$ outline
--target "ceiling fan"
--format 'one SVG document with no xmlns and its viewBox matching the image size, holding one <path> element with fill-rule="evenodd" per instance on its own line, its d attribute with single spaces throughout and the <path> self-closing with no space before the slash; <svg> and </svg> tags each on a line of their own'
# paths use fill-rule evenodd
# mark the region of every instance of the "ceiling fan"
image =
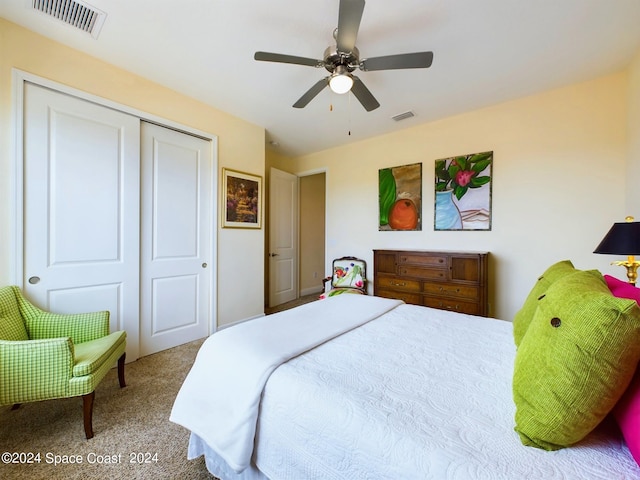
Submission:
<svg viewBox="0 0 640 480">
<path fill-rule="evenodd" d="M 368 112 L 378 108 L 380 104 L 359 78 L 351 73 L 357 68 L 363 71 L 421 68 L 427 68 L 431 66 L 433 58 L 433 52 L 419 52 L 384 56 L 360 59 L 359 52 L 355 44 L 366 0 L 340 0 L 338 22 L 338 26 L 333 35 L 336 41 L 336 46 L 330 46 L 326 49 L 322 60 L 276 53 L 257 51 L 254 56 L 254 60 L 284 63 L 325 68 L 331 74 L 316 83 L 294 103 L 293 108 L 303 108 L 327 86 L 337 93 L 346 93 L 350 90 Z"/>
</svg>

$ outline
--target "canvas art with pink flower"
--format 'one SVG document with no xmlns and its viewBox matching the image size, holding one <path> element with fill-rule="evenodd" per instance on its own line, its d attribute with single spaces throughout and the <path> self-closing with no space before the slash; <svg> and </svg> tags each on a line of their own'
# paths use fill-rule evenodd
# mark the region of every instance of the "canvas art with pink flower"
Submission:
<svg viewBox="0 0 640 480">
<path fill-rule="evenodd" d="M 489 151 L 441 159 L 435 162 L 435 202 L 434 225 L 435 230 L 491 230 L 491 200 L 493 152 Z"/>
</svg>

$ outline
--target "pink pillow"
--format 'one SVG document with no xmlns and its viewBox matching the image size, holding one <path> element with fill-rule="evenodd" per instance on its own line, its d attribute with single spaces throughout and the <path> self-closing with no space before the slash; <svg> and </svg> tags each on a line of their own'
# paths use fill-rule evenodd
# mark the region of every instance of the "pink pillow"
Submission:
<svg viewBox="0 0 640 480">
<path fill-rule="evenodd" d="M 636 462 L 640 465 L 640 369 L 637 369 L 635 374 L 629 386 L 621 398 L 613 409 L 613 415 L 616 420 L 631 453 Z M 604 279 L 613 295 L 619 298 L 625 298 L 634 300 L 640 304 L 640 289 L 628 283 L 608 275 L 604 275 Z"/>
<path fill-rule="evenodd" d="M 637 369 L 635 374 L 629 386 L 621 398 L 613 409 L 613 415 L 622 433 L 626 443 L 634 459 L 640 466 L 640 369 Z"/>
<path fill-rule="evenodd" d="M 608 275 L 604 275 L 604 278 L 610 291 L 615 297 L 622 298 L 630 299 L 634 300 L 640 304 L 640 289 L 634 286 L 627 282 L 622 281 L 614 277 Z"/>
</svg>

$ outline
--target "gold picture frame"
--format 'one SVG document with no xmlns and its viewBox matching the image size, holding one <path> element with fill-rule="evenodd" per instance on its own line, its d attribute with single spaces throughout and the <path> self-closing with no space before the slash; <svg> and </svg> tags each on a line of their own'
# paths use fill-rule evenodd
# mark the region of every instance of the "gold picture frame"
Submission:
<svg viewBox="0 0 640 480">
<path fill-rule="evenodd" d="M 262 177 L 248 173 L 222 168 L 222 228 L 241 228 L 260 229 L 262 221 L 262 198 L 263 194 L 262 183 Z"/>
</svg>

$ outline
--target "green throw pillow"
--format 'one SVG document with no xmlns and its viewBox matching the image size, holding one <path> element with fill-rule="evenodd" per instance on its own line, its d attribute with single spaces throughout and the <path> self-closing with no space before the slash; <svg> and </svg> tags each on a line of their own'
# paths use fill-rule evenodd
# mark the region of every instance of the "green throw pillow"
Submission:
<svg viewBox="0 0 640 480">
<path fill-rule="evenodd" d="M 551 266 L 540 276 L 527 297 L 522 307 L 515 315 L 513 321 L 513 325 L 514 339 L 516 346 L 519 346 L 531 322 L 536 311 L 539 297 L 545 293 L 549 287 L 559 279 L 567 275 L 577 271 L 570 260 L 566 260 L 555 263 Z"/>
<path fill-rule="evenodd" d="M 515 427 L 523 444 L 553 451 L 573 444 L 583 438 L 599 424 L 615 405 L 629 384 L 640 358 L 640 309 L 634 300 L 616 298 L 610 292 L 603 278 L 595 276 L 592 271 L 578 271 L 555 281 L 538 302 L 538 307 L 528 330 L 517 351 L 514 368 L 513 393 L 516 406 Z"/>
</svg>

